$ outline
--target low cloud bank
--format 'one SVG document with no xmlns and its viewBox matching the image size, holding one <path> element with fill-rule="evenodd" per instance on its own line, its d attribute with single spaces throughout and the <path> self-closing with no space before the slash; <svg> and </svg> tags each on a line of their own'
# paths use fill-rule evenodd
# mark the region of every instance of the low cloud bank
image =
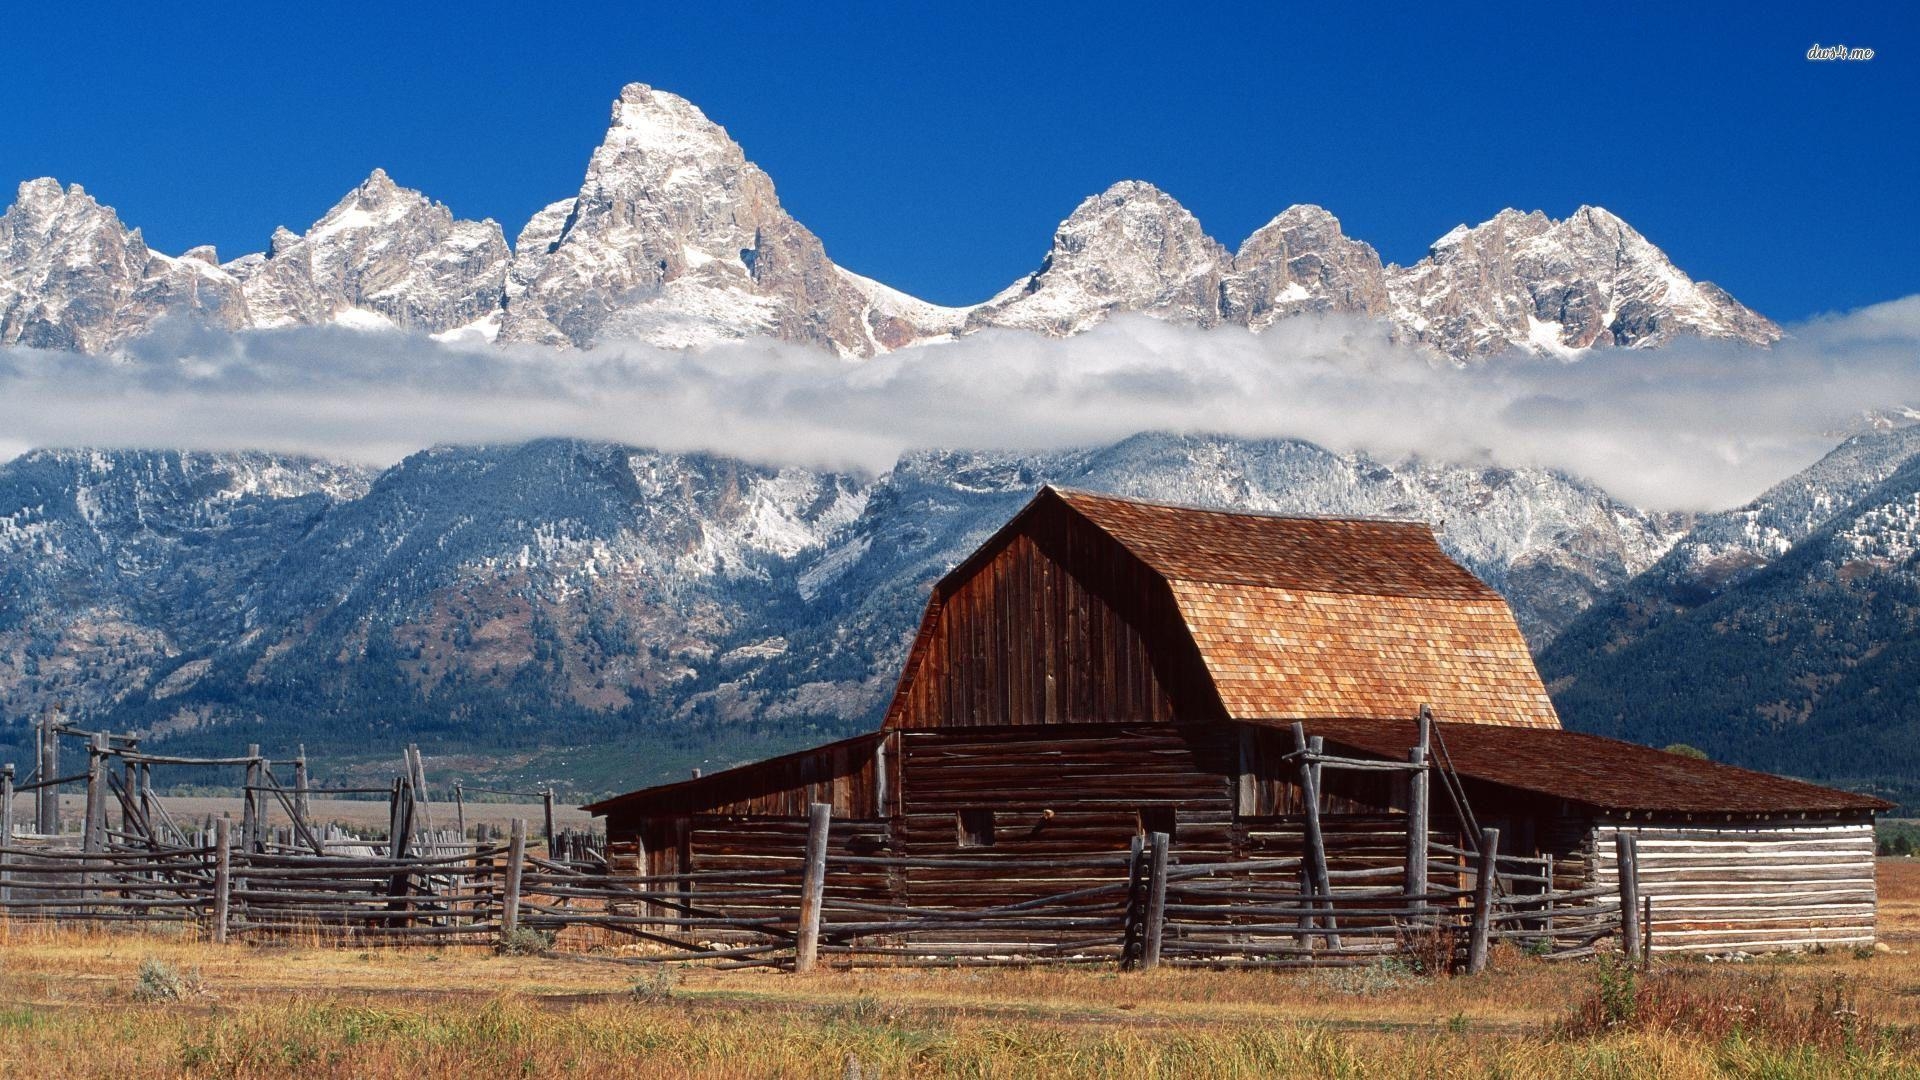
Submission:
<svg viewBox="0 0 1920 1080">
<path fill-rule="evenodd" d="M 1105 443 L 1148 429 L 1305 439 L 1335 450 L 1562 469 L 1647 508 L 1713 509 L 1736 505 L 1821 456 L 1870 413 L 1899 416 L 1920 407 L 1920 295 L 1797 325 L 1772 350 L 1694 341 L 1659 350 L 1603 350 L 1575 363 L 1508 355 L 1462 370 L 1388 341 L 1380 325 L 1346 318 L 1295 318 L 1258 335 L 1237 329 L 1201 330 L 1128 316 L 1066 341 L 1000 331 L 852 363 L 791 345 L 741 341 L 690 354 L 618 342 L 586 351 L 448 344 L 406 334 L 315 328 L 225 334 L 169 325 L 110 359 L 24 349 L 0 350 L 0 457 L 41 446 L 275 450 L 382 463 L 435 443 L 507 442 L 560 434 L 677 451 L 706 450 L 767 462 L 884 471 L 904 450 L 929 447 L 1044 449 Z"/>
</svg>

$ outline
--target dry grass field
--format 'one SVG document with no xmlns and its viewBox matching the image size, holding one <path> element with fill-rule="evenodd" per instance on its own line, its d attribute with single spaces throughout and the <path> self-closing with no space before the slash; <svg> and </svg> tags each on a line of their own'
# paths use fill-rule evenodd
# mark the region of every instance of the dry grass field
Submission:
<svg viewBox="0 0 1920 1080">
<path fill-rule="evenodd" d="M 1303 974 L 1180 970 L 1142 974 L 1060 969 L 830 971 L 805 977 L 772 972 L 664 971 L 607 952 L 534 957 L 501 956 L 479 948 L 362 951 L 314 944 L 209 946 L 189 937 L 0 926 L 0 1051 L 11 1075 L 42 1077 L 430 1077 L 479 1076 L 788 1077 L 1411 1077 L 1920 1077 L 1920 862 L 1882 862 L 1883 928 L 1890 950 L 1799 955 L 1740 963 L 1660 962 L 1648 977 L 1597 963 L 1552 964 L 1506 954 L 1483 977 L 1432 980 L 1385 968 Z"/>
</svg>

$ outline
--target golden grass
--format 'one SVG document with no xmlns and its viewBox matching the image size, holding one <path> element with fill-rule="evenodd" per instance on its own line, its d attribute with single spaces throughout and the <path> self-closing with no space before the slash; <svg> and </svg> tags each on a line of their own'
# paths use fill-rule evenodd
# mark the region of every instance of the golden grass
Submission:
<svg viewBox="0 0 1920 1080">
<path fill-rule="evenodd" d="M 603 956 L 502 957 L 480 947 L 353 950 L 319 944 L 208 946 L 189 934 L 121 933 L 0 924 L 0 1056 L 14 1076 L 267 1077 L 451 1076 L 844 1077 L 851 1057 L 864 1077 L 1351 1076 L 1801 1077 L 1920 1076 L 1920 956 L 1899 940 L 1890 952 L 1814 954 L 1736 964 L 1667 963 L 1641 1023 L 1578 1027 L 1597 986 L 1594 964 L 1544 964 L 1507 952 L 1483 977 L 1434 980 L 1370 974 L 1040 969 L 831 971 L 805 977 L 772 972 L 685 969 L 672 987 L 631 992 L 640 969 Z M 1920 868 L 1890 861 L 1882 866 L 1886 923 L 1920 928 Z M 140 966 L 154 960 L 184 975 L 189 993 L 178 1001 L 135 1001 Z M 1768 1028 L 1726 1019 L 1758 1000 L 1781 1018 Z M 1838 991 L 1860 1018 L 1836 1037 L 1830 1004 Z"/>
</svg>

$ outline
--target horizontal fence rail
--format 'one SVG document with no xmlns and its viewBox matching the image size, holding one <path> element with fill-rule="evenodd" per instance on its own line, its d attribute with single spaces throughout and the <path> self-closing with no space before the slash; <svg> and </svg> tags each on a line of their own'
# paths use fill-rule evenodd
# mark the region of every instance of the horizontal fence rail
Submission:
<svg viewBox="0 0 1920 1080">
<path fill-rule="evenodd" d="M 542 948 L 563 934 L 632 944 L 639 959 L 733 966 L 1091 964 L 1294 968 L 1360 965 L 1400 956 L 1434 968 L 1478 970 L 1494 942 L 1546 957 L 1585 957 L 1615 942 L 1632 957 L 1646 945 L 1631 837 L 1621 836 L 1619 885 L 1554 889 L 1552 861 L 1500 855 L 1496 830 L 1484 830 L 1478 850 L 1429 844 L 1417 880 L 1403 864 L 1328 869 L 1323 860 L 1292 855 L 1181 864 L 1164 832 L 1138 838 L 1128 853 L 1014 857 L 971 855 L 909 857 L 832 847 L 830 815 L 818 805 L 803 846 L 675 873 L 647 874 L 608 860 L 603 844 L 567 838 L 544 856 L 527 851 L 527 823 L 516 820 L 508 842 L 426 841 L 397 858 L 380 845 L 353 847 L 322 836 L 250 850 L 219 820 L 209 841 L 171 847 L 113 841 L 93 852 L 16 842 L 0 847 L 0 919 L 116 923 L 165 922 L 196 924 L 217 941 L 300 935 L 365 944 L 514 943 L 527 931 Z M 915 903 L 912 881 L 981 881 L 969 902 Z"/>
</svg>

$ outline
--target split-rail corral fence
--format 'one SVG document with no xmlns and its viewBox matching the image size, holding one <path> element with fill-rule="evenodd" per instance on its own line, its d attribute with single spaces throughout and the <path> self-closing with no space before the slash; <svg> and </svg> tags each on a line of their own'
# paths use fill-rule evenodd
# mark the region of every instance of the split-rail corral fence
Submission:
<svg viewBox="0 0 1920 1080">
<path fill-rule="evenodd" d="M 830 805 L 814 803 L 806 823 L 767 822 L 790 841 L 690 872 L 645 876 L 606 858 L 597 840 L 547 831 L 537 854 L 520 818 L 502 844 L 467 839 L 465 828 L 431 829 L 419 755 L 409 748 L 407 771 L 394 785 L 389 836 L 383 843 L 322 834 L 307 811 L 304 761 L 297 761 L 295 788 L 281 789 L 256 751 L 230 762 L 246 766 L 248 782 L 240 828 L 224 818 L 193 826 L 163 821 L 143 770 L 168 760 L 113 747 L 94 734 L 86 775 L 43 779 L 20 792 L 85 779 L 89 806 L 77 848 L 61 835 L 15 830 L 11 767 L 0 776 L 0 919 L 193 924 L 215 942 L 300 935 L 357 944 L 524 943 L 523 930 L 549 934 L 560 947 L 580 940 L 633 942 L 647 960 L 780 967 L 1075 963 L 1145 969 L 1176 965 L 1287 968 L 1361 965 L 1401 956 L 1435 967 L 1479 972 L 1496 942 L 1511 942 L 1541 957 L 1576 957 L 1615 947 L 1632 959 L 1649 952 L 1632 835 L 1617 837 L 1618 885 L 1558 890 L 1549 861 L 1500 854 L 1498 829 L 1479 829 L 1468 849 L 1433 842 L 1425 827 L 1426 769 L 1414 773 L 1415 800 L 1405 822 L 1368 839 L 1403 853 L 1374 867 L 1329 870 L 1315 789 L 1322 768 L 1419 767 L 1338 757 L 1304 744 L 1298 762 L 1307 785 L 1303 856 L 1180 864 L 1162 831 L 1135 838 L 1131 851 L 1027 858 L 894 856 L 835 832 Z M 990 881 L 1001 899 L 962 907 L 903 904 L 901 882 L 957 879 Z M 261 812 L 268 797 L 281 800 L 293 827 L 268 830 Z M 108 796 L 118 805 L 120 828 L 109 828 Z M 126 765 L 130 780 L 107 769 L 109 758 Z"/>
</svg>

